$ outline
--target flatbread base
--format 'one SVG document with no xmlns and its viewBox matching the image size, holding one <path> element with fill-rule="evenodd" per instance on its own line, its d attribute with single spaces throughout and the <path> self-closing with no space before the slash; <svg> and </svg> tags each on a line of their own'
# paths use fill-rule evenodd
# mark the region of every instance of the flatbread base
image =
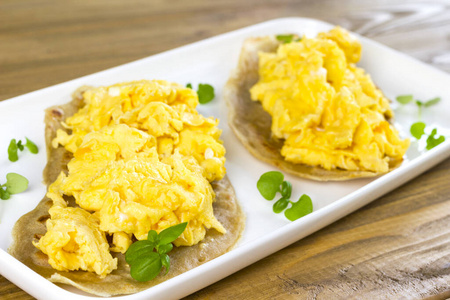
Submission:
<svg viewBox="0 0 450 300">
<path fill-rule="evenodd" d="M 340 181 L 358 178 L 377 176 L 383 174 L 369 171 L 351 171 L 339 169 L 327 170 L 321 167 L 305 165 L 306 164 L 296 164 L 286 161 L 280 153 L 284 141 L 272 137 L 271 130 L 272 119 L 269 113 L 264 110 L 260 102 L 251 100 L 249 89 L 257 82 L 259 77 L 258 72 L 258 52 L 275 52 L 280 43 L 272 36 L 268 37 L 254 38 L 247 39 L 243 45 L 237 69 L 233 72 L 224 89 L 224 99 L 226 100 L 229 112 L 228 119 L 229 124 L 237 137 L 245 147 L 255 158 L 273 165 L 286 172 L 300 177 L 320 181 Z M 400 165 L 402 161 L 390 161 L 390 171 Z"/>
<path fill-rule="evenodd" d="M 216 194 L 216 200 L 213 205 L 214 214 L 227 231 L 224 235 L 213 229 L 207 231 L 206 238 L 196 245 L 189 247 L 175 247 L 169 254 L 172 266 L 167 274 L 162 273 L 153 280 L 146 282 L 139 282 L 130 277 L 129 268 L 122 253 L 113 253 L 113 256 L 118 258 L 118 268 L 104 278 L 101 278 L 94 273 L 82 271 L 56 271 L 48 263 L 48 257 L 33 245 L 32 240 L 36 241 L 46 233 L 46 222 L 49 217 L 48 211 L 52 204 L 52 200 L 46 197 L 40 202 L 34 210 L 21 217 L 15 225 L 12 232 L 13 242 L 8 251 L 13 256 L 36 272 L 55 283 L 62 283 L 71 285 L 89 293 L 104 297 L 123 294 L 131 294 L 147 289 L 215 258 L 229 251 L 235 247 L 243 231 L 245 220 L 244 215 L 237 201 L 234 190 L 227 177 L 211 184 Z M 62 170 L 67 171 L 66 167 L 73 155 L 61 147 L 55 148 L 51 147 L 51 142 L 56 134 L 56 130 L 62 127 L 61 122 L 67 117 L 74 114 L 82 104 L 82 92 L 89 87 L 85 87 L 78 90 L 74 95 L 73 101 L 64 105 L 50 108 L 46 111 L 45 120 L 46 128 L 45 135 L 47 147 L 48 162 L 44 171 L 44 183 L 48 185 L 54 181 Z M 73 199 L 69 202 L 69 206 L 76 206 Z"/>
</svg>

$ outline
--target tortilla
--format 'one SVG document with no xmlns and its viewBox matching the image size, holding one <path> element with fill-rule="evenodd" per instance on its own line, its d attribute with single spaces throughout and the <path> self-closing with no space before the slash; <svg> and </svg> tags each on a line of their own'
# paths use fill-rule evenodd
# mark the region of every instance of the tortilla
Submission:
<svg viewBox="0 0 450 300">
<path fill-rule="evenodd" d="M 246 40 L 243 45 L 237 67 L 230 77 L 224 89 L 224 99 L 226 100 L 228 108 L 228 122 L 237 137 L 249 152 L 256 158 L 267 163 L 271 164 L 288 173 L 304 178 L 320 181 L 340 181 L 358 178 L 377 176 L 383 174 L 369 171 L 351 171 L 340 169 L 327 170 L 321 167 L 305 165 L 306 164 L 295 164 L 285 160 L 280 153 L 284 140 L 273 138 L 271 132 L 271 127 L 272 119 L 269 113 L 265 111 L 259 101 L 252 101 L 249 90 L 258 80 L 258 52 L 275 52 L 280 44 L 274 36 L 266 36 L 268 37 L 251 38 Z M 402 160 L 390 161 L 390 171 L 400 165 Z"/>
<path fill-rule="evenodd" d="M 34 210 L 21 217 L 15 225 L 12 232 L 13 242 L 9 250 L 10 254 L 41 275 L 55 283 L 62 283 L 72 285 L 86 292 L 105 297 L 114 295 L 135 293 L 149 288 L 159 283 L 178 275 L 215 258 L 229 251 L 235 247 L 243 231 L 245 219 L 244 215 L 237 201 L 234 190 L 227 177 L 211 184 L 216 194 L 216 200 L 213 205 L 214 214 L 227 231 L 224 235 L 213 229 L 207 231 L 206 238 L 196 245 L 188 247 L 175 247 L 169 254 L 172 266 L 167 274 L 161 273 L 153 280 L 146 282 L 139 282 L 130 277 L 129 266 L 125 261 L 123 254 L 112 252 L 113 257 L 118 257 L 118 268 L 104 278 L 100 277 L 94 273 L 83 271 L 72 271 L 68 272 L 55 270 L 49 265 L 47 256 L 32 244 L 33 240 L 37 241 L 40 237 L 46 233 L 46 221 L 49 217 L 48 210 L 52 205 L 52 200 L 45 196 Z M 55 149 L 51 146 L 51 142 L 56 135 L 56 130 L 62 127 L 61 122 L 76 112 L 83 105 L 82 94 L 89 87 L 84 87 L 75 92 L 73 99 L 70 103 L 60 106 L 52 107 L 46 110 L 45 119 L 45 136 L 47 148 L 48 162 L 43 173 L 44 183 L 48 185 L 54 181 L 62 170 L 67 171 L 66 165 L 72 157 L 71 153 L 67 151 L 61 146 Z M 73 198 L 68 200 L 70 206 L 76 206 Z"/>
</svg>

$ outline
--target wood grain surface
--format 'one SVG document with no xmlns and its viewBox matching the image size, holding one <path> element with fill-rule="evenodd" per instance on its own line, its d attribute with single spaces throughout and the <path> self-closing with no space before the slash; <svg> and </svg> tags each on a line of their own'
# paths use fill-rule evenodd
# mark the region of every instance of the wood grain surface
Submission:
<svg viewBox="0 0 450 300">
<path fill-rule="evenodd" d="M 0 0 L 0 101 L 5 99 L 82 76 L 229 31 L 274 18 L 293 16 L 315 18 L 339 25 L 392 47 L 450 73 L 450 1 L 370 1 L 342 0 L 338 1 L 250 0 L 181 1 L 177 0 L 129 1 L 76 1 Z M 341 220 L 302 240 L 186 298 L 188 299 L 370 299 L 445 299 L 450 297 L 450 160 L 446 160 L 417 178 Z M 21 300 L 33 298 L 0 275 L 0 298 Z"/>
</svg>

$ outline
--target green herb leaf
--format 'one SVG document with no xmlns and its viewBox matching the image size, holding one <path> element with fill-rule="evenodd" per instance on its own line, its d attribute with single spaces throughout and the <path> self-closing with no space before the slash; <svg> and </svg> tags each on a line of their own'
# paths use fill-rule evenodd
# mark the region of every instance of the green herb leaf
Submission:
<svg viewBox="0 0 450 300">
<path fill-rule="evenodd" d="M 428 107 L 436 104 L 440 102 L 441 98 L 439 97 L 435 97 L 437 98 L 434 98 L 425 102 L 424 105 L 426 107 Z"/>
<path fill-rule="evenodd" d="M 283 211 L 288 205 L 290 202 L 288 198 L 285 198 L 283 197 L 277 201 L 273 206 L 273 212 L 275 213 L 279 213 Z"/>
<path fill-rule="evenodd" d="M 159 233 L 159 244 L 161 245 L 170 243 L 177 239 L 183 232 L 185 229 L 188 223 L 184 222 L 165 229 Z"/>
<path fill-rule="evenodd" d="M 143 257 L 139 260 L 132 264 L 130 264 L 130 274 L 135 280 L 143 282 L 151 280 L 155 278 L 160 272 L 162 268 L 162 264 L 161 259 L 159 254 L 155 252 L 150 252 Z"/>
<path fill-rule="evenodd" d="M 426 126 L 425 123 L 421 122 L 417 122 L 413 124 L 412 124 L 410 128 L 410 132 L 415 138 L 419 140 L 424 134 L 426 132 L 424 131 Z"/>
<path fill-rule="evenodd" d="M 165 254 L 169 252 L 173 249 L 173 244 L 171 243 L 167 244 L 163 244 L 156 247 L 157 248 L 157 252 L 162 255 L 163 254 Z"/>
<path fill-rule="evenodd" d="M 9 173 L 5 176 L 7 180 L 5 186 L 6 187 L 6 191 L 10 194 L 15 194 L 20 193 L 24 191 L 28 188 L 29 181 L 23 176 L 19 174 L 15 173 Z"/>
<path fill-rule="evenodd" d="M 436 133 L 437 135 L 437 130 L 438 129 L 434 128 L 431 133 L 428 137 L 426 143 L 427 141 L 427 144 L 426 149 L 429 150 L 444 142 L 445 141 L 445 137 L 443 136 L 442 135 L 437 138 L 435 138 Z"/>
<path fill-rule="evenodd" d="M 15 139 L 12 139 L 10 142 L 8 149 L 8 159 L 12 162 L 16 162 L 18 159 L 18 149 L 17 144 Z"/>
<path fill-rule="evenodd" d="M 289 43 L 294 42 L 300 41 L 302 39 L 295 34 L 286 34 L 284 35 L 277 35 L 276 38 L 279 41 L 285 44 Z"/>
<path fill-rule="evenodd" d="M 158 233 L 154 230 L 150 230 L 148 233 L 147 240 L 153 243 L 155 244 L 153 245 L 157 245 L 159 242 Z"/>
<path fill-rule="evenodd" d="M 283 181 L 281 185 L 281 195 L 285 198 L 289 199 L 291 197 L 292 187 L 291 183 L 287 181 Z"/>
<path fill-rule="evenodd" d="M 399 95 L 401 96 L 397 96 L 396 99 L 399 103 L 404 104 L 406 104 L 410 102 L 414 99 L 413 96 L 414 95 Z"/>
<path fill-rule="evenodd" d="M 137 241 L 130 246 L 125 254 L 125 260 L 130 266 L 130 273 L 133 278 L 139 281 L 148 281 L 154 279 L 160 272 L 163 265 L 166 269 L 166 273 L 168 272 L 170 265 L 170 258 L 166 253 L 170 252 L 173 248 L 172 241 L 173 241 L 180 236 L 187 226 L 187 222 L 186 222 L 170 227 L 162 231 L 158 234 L 153 229 L 148 232 L 147 240 Z"/>
<path fill-rule="evenodd" d="M 35 143 L 34 143 L 30 140 L 27 138 L 26 139 L 26 143 L 25 145 L 31 153 L 36 154 L 38 153 L 38 148 Z"/>
<path fill-rule="evenodd" d="M 148 240 L 142 240 L 134 243 L 129 247 L 125 255 L 125 259 L 127 263 L 131 265 L 136 264 L 140 264 L 141 260 L 145 260 L 145 257 L 151 253 L 154 253 L 153 249 L 156 246 L 155 243 Z"/>
<path fill-rule="evenodd" d="M 310 197 L 305 194 L 303 194 L 297 202 L 291 204 L 293 205 L 290 208 L 286 209 L 285 214 L 286 218 L 292 221 L 294 221 L 312 212 L 313 210 L 313 206 Z"/>
<path fill-rule="evenodd" d="M 187 83 L 186 86 L 188 88 L 192 89 L 192 84 L 191 83 Z"/>
<path fill-rule="evenodd" d="M 162 264 L 165 268 L 166 269 L 166 273 L 165 273 L 166 275 L 169 271 L 170 267 L 170 257 L 166 254 L 161 254 L 160 257 Z"/>
<path fill-rule="evenodd" d="M 214 89 L 211 85 L 207 84 L 199 84 L 197 92 L 200 104 L 204 104 L 208 103 L 212 100 L 213 100 L 215 96 Z"/>
<path fill-rule="evenodd" d="M 20 139 L 17 143 L 17 148 L 21 151 L 25 150 L 24 149 L 24 145 L 23 147 L 22 142 Z"/>
<path fill-rule="evenodd" d="M 8 200 L 10 197 L 10 193 L 8 191 L 4 190 L 3 189 L 0 185 L 0 199 L 4 200 Z"/>
<path fill-rule="evenodd" d="M 283 182 L 284 178 L 284 176 L 281 172 L 275 171 L 270 171 L 265 173 L 259 178 L 259 179 L 257 183 L 257 187 L 259 191 L 264 198 L 268 200 L 273 200 L 277 192 L 280 191 L 280 186 Z"/>
</svg>

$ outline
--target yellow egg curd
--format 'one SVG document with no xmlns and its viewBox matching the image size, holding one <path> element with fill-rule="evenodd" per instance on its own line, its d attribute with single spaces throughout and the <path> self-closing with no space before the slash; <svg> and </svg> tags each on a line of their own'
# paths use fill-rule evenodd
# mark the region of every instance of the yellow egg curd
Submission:
<svg viewBox="0 0 450 300">
<path fill-rule="evenodd" d="M 179 85 L 162 81 L 137 81 L 89 90 L 84 93 L 84 106 L 64 123 L 69 133 L 59 130 L 52 146 L 62 145 L 74 156 L 67 166 L 68 172 L 61 172 L 56 181 L 49 186 L 47 196 L 54 201 L 49 211 L 51 217 L 47 222 L 47 233 L 34 245 L 47 254 L 52 267 L 58 270 L 83 270 L 94 272 L 103 277 L 117 268 L 117 259 L 112 257 L 109 251 L 125 253 L 134 240 L 145 240 L 150 230 L 160 231 L 183 222 L 189 223 L 180 237 L 173 242 L 177 246 L 189 246 L 199 243 L 205 236 L 206 230 L 212 228 L 224 234 L 225 229 L 215 217 L 213 211 L 215 195 L 210 182 L 224 177 L 225 150 L 219 138 L 221 132 L 217 127 L 218 120 L 201 116 L 195 108 L 199 100 L 195 92 Z M 68 207 L 67 200 L 73 197 L 78 207 Z"/>
<path fill-rule="evenodd" d="M 389 101 L 375 85 L 367 73 L 355 65 L 359 60 L 361 53 L 361 44 L 343 28 L 337 27 L 326 33 L 321 33 L 315 38 L 304 38 L 300 41 L 280 45 L 275 53 L 259 53 L 259 80 L 250 90 L 252 100 L 260 101 L 263 107 L 272 117 L 272 135 L 276 138 L 285 140 L 280 153 L 287 161 L 321 167 L 328 169 L 362 170 L 382 173 L 388 171 L 390 161 L 401 160 L 409 146 L 409 140 L 400 138 L 398 132 L 387 120 L 393 117 L 393 113 L 389 106 Z"/>
<path fill-rule="evenodd" d="M 204 175 L 209 181 L 220 180 L 225 175 L 225 149 L 219 139 L 222 130 L 217 128 L 218 120 L 202 116 L 196 109 L 198 103 L 198 97 L 196 92 L 181 85 L 160 80 L 144 80 L 117 84 L 106 87 L 101 87 L 87 90 L 83 95 L 84 106 L 75 114 L 67 119 L 63 125 L 72 132 L 68 134 L 65 130 L 58 130 L 56 138 L 52 141 L 54 148 L 61 144 L 70 152 L 74 153 L 81 143 L 84 136 L 89 132 L 98 130 L 107 125 L 120 124 L 125 124 L 144 131 L 157 138 L 157 151 L 162 156 L 172 155 L 177 148 L 180 154 L 193 156 L 202 166 Z"/>
</svg>

